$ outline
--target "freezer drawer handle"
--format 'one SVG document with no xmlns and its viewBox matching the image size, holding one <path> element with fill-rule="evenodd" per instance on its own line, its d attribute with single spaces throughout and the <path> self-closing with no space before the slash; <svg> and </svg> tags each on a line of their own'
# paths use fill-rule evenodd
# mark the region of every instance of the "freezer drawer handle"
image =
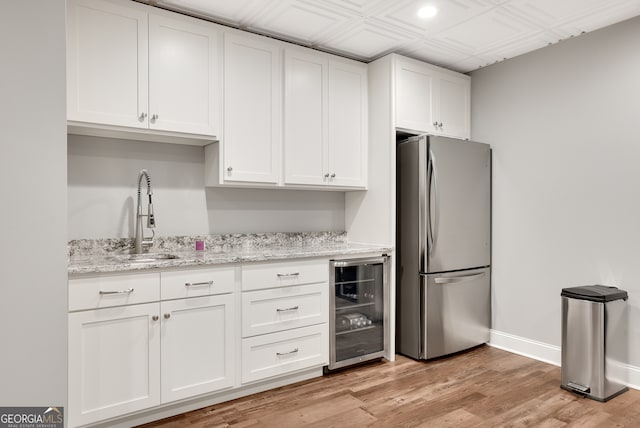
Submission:
<svg viewBox="0 0 640 428">
<path fill-rule="evenodd" d="M 485 272 L 481 273 L 454 277 L 447 277 L 437 278 L 435 279 L 435 283 L 439 284 L 456 283 L 467 281 L 485 276 Z"/>
</svg>

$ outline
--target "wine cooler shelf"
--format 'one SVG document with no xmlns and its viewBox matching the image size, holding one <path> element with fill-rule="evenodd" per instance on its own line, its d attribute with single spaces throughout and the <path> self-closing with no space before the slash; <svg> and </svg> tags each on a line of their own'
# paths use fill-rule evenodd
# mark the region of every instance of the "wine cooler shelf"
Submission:
<svg viewBox="0 0 640 428">
<path fill-rule="evenodd" d="M 385 291 L 388 287 L 388 256 L 374 258 L 332 261 L 331 278 L 331 285 L 333 290 L 331 294 L 331 355 L 329 369 L 334 369 L 369 360 L 382 357 L 385 351 L 387 334 L 385 320 Z"/>
</svg>

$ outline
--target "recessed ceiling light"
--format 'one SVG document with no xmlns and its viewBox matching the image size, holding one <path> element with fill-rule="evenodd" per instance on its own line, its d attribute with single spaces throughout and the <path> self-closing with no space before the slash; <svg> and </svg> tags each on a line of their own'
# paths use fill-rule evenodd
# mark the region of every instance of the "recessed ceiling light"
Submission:
<svg viewBox="0 0 640 428">
<path fill-rule="evenodd" d="M 421 18 L 425 19 L 430 18 L 434 16 L 438 13 L 438 9 L 436 7 L 428 5 L 423 7 L 419 9 L 417 15 Z"/>
</svg>

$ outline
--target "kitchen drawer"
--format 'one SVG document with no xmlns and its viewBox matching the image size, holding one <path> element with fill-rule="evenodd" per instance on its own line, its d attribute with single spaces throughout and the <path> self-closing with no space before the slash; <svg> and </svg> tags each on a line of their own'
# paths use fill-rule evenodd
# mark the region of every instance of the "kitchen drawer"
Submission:
<svg viewBox="0 0 640 428">
<path fill-rule="evenodd" d="M 328 323 L 322 324 L 253 337 L 242 340 L 242 383 L 248 383 L 271 377 L 285 374 L 312 367 L 316 367 L 328 364 Z"/>
<path fill-rule="evenodd" d="M 327 322 L 328 314 L 328 300 L 327 291 L 328 285 L 325 283 L 273 288 L 264 290 L 244 292 L 242 296 L 242 309 L 243 318 L 242 332 L 244 338 L 260 334 L 271 333 L 284 330 Z"/>
<path fill-rule="evenodd" d="M 161 295 L 163 300 L 210 295 L 229 293 L 234 291 L 236 267 L 230 266 L 215 268 L 197 269 L 161 272 Z"/>
<path fill-rule="evenodd" d="M 87 278 L 73 278 L 69 280 L 69 311 L 75 311 L 151 302 L 160 300 L 160 273 L 146 273 L 144 274 L 110 275 Z"/>
<path fill-rule="evenodd" d="M 244 291 L 286 286 L 290 286 L 324 282 L 328 281 L 329 271 L 329 265 L 328 260 L 304 260 L 306 261 L 265 263 L 255 264 L 247 264 L 242 267 L 242 290 Z"/>
</svg>

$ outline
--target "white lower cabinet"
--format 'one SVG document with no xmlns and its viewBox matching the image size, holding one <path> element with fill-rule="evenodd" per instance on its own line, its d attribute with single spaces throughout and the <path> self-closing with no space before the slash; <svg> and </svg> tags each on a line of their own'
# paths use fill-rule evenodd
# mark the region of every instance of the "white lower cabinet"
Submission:
<svg viewBox="0 0 640 428">
<path fill-rule="evenodd" d="M 300 261 L 261 263 L 244 265 L 242 271 L 242 383 L 248 383 L 328 364 L 329 357 L 328 352 L 328 260 L 306 260 Z"/>
<path fill-rule="evenodd" d="M 232 292 L 235 279 L 233 268 L 223 269 L 200 269 L 149 274 L 108 275 L 89 278 L 71 279 L 69 287 L 70 307 L 77 311 L 69 314 L 69 427 L 81 426 L 128 414 L 178 400 L 233 387 L 235 383 L 235 296 Z M 212 294 L 216 292 L 223 294 L 160 301 L 160 287 L 170 296 L 179 295 L 179 285 L 187 290 L 183 293 L 199 292 Z M 139 304 L 126 304 L 145 298 L 154 298 L 155 302 Z M 119 302 L 121 306 L 101 308 Z"/>
<path fill-rule="evenodd" d="M 159 303 L 150 303 L 78 312 L 69 314 L 69 427 L 87 424 L 141 410 L 160 404 L 160 321 L 153 318 L 158 316 Z"/>
<path fill-rule="evenodd" d="M 161 355 L 162 359 L 161 372 L 162 386 L 161 401 L 165 403 L 234 386 L 234 333 L 233 316 L 234 296 L 230 294 L 216 296 L 210 296 L 161 302 L 162 329 L 161 338 Z"/>
<path fill-rule="evenodd" d="M 218 399 L 237 398 L 237 388 L 256 381 L 282 381 L 286 376 L 315 375 L 329 361 L 328 314 L 328 259 L 255 263 L 155 272 L 107 274 L 69 279 L 69 311 L 68 317 L 69 347 L 68 368 L 69 386 L 68 427 L 88 426 L 113 420 L 121 426 L 126 424 L 117 418 L 136 417 L 135 413 L 172 403 L 172 408 L 180 405 L 177 401 L 215 394 Z M 269 383 L 260 386 L 267 390 Z"/>
<path fill-rule="evenodd" d="M 328 328 L 326 323 L 243 339 L 242 354 L 242 382 L 247 383 L 285 374 L 315 366 L 320 366 L 328 364 Z"/>
</svg>

